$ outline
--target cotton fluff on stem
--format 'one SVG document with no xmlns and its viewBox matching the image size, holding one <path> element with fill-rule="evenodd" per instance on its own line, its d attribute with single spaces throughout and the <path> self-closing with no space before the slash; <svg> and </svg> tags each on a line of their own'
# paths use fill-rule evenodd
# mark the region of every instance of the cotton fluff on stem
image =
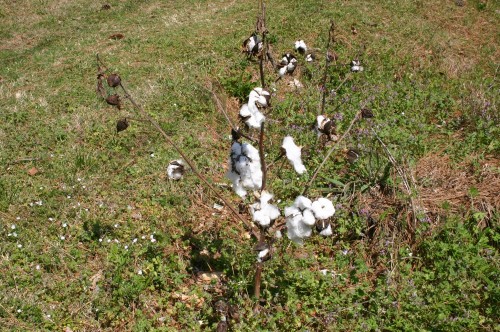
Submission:
<svg viewBox="0 0 500 332">
<path fill-rule="evenodd" d="M 240 110 L 239 114 L 245 123 L 247 125 L 252 128 L 260 128 L 262 123 L 265 121 L 265 116 L 260 112 L 259 107 L 266 107 L 269 105 L 270 97 L 270 93 L 267 91 L 259 87 L 260 88 L 255 88 L 250 92 L 248 102 L 247 104 L 243 104 Z"/>
<path fill-rule="evenodd" d="M 306 169 L 302 162 L 301 157 L 301 151 L 302 147 L 297 146 L 294 142 L 292 137 L 290 136 L 286 136 L 283 141 L 282 148 L 285 150 L 287 159 L 290 161 L 294 168 L 297 173 L 302 174 L 307 171 L 306 170 Z"/>
<path fill-rule="evenodd" d="M 260 198 L 260 202 L 257 202 L 251 205 L 250 206 L 250 211 L 253 217 L 253 221 L 258 223 L 261 227 L 269 227 L 272 221 L 276 219 L 280 216 L 280 212 L 278 208 L 274 205 L 270 204 L 269 202 L 273 197 L 273 195 L 266 191 L 262 191 Z"/>
<path fill-rule="evenodd" d="M 261 163 L 258 150 L 248 143 L 244 143 L 234 142 L 231 148 L 230 161 L 230 169 L 226 176 L 233 182 L 233 190 L 241 197 L 245 197 L 247 193 L 247 190 L 259 190 L 262 185 L 262 176 Z"/>
<path fill-rule="evenodd" d="M 298 196 L 295 200 L 292 206 L 286 207 L 284 213 L 286 218 L 287 232 L 288 238 L 298 244 L 302 244 L 304 239 L 310 236 L 317 219 L 320 220 L 324 220 L 330 218 L 336 212 L 331 201 L 325 198 L 320 198 L 314 202 L 303 196 Z M 319 233 L 322 235 L 327 236 L 332 234 L 331 226 L 329 225 Z"/>
<path fill-rule="evenodd" d="M 307 47 L 304 41 L 305 40 L 299 40 L 295 41 L 295 50 L 299 52 L 301 54 L 305 54 L 307 51 Z"/>
</svg>

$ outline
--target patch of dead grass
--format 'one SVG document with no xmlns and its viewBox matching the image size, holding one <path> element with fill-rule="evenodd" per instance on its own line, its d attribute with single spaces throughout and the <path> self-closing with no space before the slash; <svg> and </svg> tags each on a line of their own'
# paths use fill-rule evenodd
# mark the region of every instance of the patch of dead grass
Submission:
<svg viewBox="0 0 500 332">
<path fill-rule="evenodd" d="M 459 213 L 470 210 L 478 210 L 486 213 L 491 218 L 494 211 L 500 211 L 500 162 L 497 158 L 491 157 L 480 162 L 479 166 L 471 167 L 471 163 L 463 162 L 455 167 L 449 157 L 430 154 L 419 160 L 416 166 L 416 178 L 419 188 L 420 197 L 426 210 L 432 213 L 441 214 L 445 212 L 444 205 L 449 205 L 448 212 Z M 477 189 L 477 194 L 471 196 L 471 190 Z"/>
</svg>

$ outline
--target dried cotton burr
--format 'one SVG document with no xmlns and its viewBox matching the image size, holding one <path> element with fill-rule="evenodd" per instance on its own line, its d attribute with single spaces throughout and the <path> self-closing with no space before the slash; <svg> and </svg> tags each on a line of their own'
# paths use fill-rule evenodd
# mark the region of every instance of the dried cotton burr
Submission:
<svg viewBox="0 0 500 332">
<path fill-rule="evenodd" d="M 116 129 L 117 133 L 121 131 L 123 131 L 127 129 L 129 125 L 128 120 L 125 118 L 118 120 L 116 124 Z"/>
<path fill-rule="evenodd" d="M 121 84 L 121 80 L 118 74 L 112 74 L 107 77 L 107 82 L 109 86 L 114 88 L 115 87 L 119 86 Z"/>
</svg>

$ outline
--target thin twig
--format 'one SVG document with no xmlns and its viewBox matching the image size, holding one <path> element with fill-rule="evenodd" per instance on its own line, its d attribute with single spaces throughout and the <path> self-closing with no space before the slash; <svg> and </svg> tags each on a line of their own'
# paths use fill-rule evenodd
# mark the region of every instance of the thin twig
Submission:
<svg viewBox="0 0 500 332">
<path fill-rule="evenodd" d="M 335 144 L 336 145 L 332 146 L 324 158 L 322 162 L 316 169 L 312 177 L 304 189 L 302 193 L 303 197 L 305 195 L 312 184 L 316 178 L 319 172 L 326 162 L 335 149 L 338 147 L 343 140 L 350 132 L 355 122 L 360 118 L 361 112 L 362 111 L 358 111 L 353 119 L 350 124 L 348 128 Z"/>
<path fill-rule="evenodd" d="M 259 156 L 261 160 L 262 179 L 262 181 L 261 192 L 265 190 L 266 185 L 267 171 L 265 159 L 264 148 L 263 142 L 264 140 L 264 132 L 265 126 L 263 121 L 261 124 L 259 139 Z"/>
<path fill-rule="evenodd" d="M 256 31 L 262 35 L 262 44 L 263 48 L 259 56 L 259 68 L 261 83 L 262 88 L 266 88 L 264 68 L 264 60 L 267 54 L 266 45 L 267 47 L 266 36 L 268 31 L 267 30 L 265 22 L 265 5 L 263 0 L 260 1 L 261 13 L 260 17 L 258 17 L 256 25 Z"/>
<path fill-rule="evenodd" d="M 254 143 L 257 141 L 252 137 L 243 133 L 240 128 L 233 123 L 228 114 L 220 99 L 217 95 L 213 89 L 210 89 L 206 88 L 207 90 L 211 92 L 213 100 L 214 100 L 218 110 L 222 113 L 227 120 L 232 129 L 233 130 L 240 135 L 245 138 Z"/>
<path fill-rule="evenodd" d="M 237 211 L 222 194 L 211 185 L 208 181 L 197 169 L 192 161 L 187 156 L 173 141 L 170 137 L 152 117 L 138 104 L 135 101 L 125 88 L 121 82 L 120 86 L 124 92 L 125 95 L 130 101 L 133 105 L 142 115 L 145 118 L 161 133 L 164 138 L 182 157 L 190 167 L 195 175 L 214 193 L 218 196 L 231 211 L 252 233 L 256 238 L 259 238 L 259 232 L 257 228 L 246 220 L 242 218 L 240 214 Z"/>
<path fill-rule="evenodd" d="M 328 35 L 328 40 L 326 48 L 325 61 L 325 66 L 321 84 L 322 94 L 321 106 L 319 114 L 324 114 L 325 105 L 326 101 L 326 83 L 328 71 L 329 66 L 332 59 L 330 59 L 329 54 L 330 43 L 335 41 L 334 33 L 335 31 L 335 25 L 333 20 L 332 19 Z"/>
</svg>

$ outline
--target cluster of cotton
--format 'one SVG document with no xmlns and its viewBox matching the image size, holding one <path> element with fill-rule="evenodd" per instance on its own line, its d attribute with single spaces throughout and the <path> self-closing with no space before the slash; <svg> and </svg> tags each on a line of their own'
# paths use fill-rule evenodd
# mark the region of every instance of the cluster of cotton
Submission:
<svg viewBox="0 0 500 332">
<path fill-rule="evenodd" d="M 263 176 L 261 168 L 261 162 L 258 150 L 248 143 L 233 142 L 231 149 L 230 160 L 230 169 L 226 176 L 233 182 L 233 190 L 241 197 L 245 197 L 247 193 L 247 190 L 257 190 L 261 188 L 262 184 L 262 178 Z"/>
<path fill-rule="evenodd" d="M 287 73 L 292 74 L 296 68 L 297 60 L 295 56 L 289 53 L 287 53 L 283 55 L 281 60 L 278 66 L 279 70 L 279 76 L 282 77 Z"/>
<path fill-rule="evenodd" d="M 285 208 L 284 213 L 286 218 L 287 232 L 289 239 L 299 244 L 303 244 L 303 239 L 308 237 L 311 235 L 313 226 L 316 224 L 317 220 L 324 225 L 323 221 L 333 216 L 335 212 L 335 209 L 331 201 L 325 198 L 320 198 L 313 202 L 309 199 L 303 196 L 298 196 L 294 201 L 293 205 Z M 331 227 L 329 224 L 320 231 L 320 235 L 327 236 L 332 234 Z"/>
<path fill-rule="evenodd" d="M 259 202 L 253 203 L 255 204 L 250 205 L 250 211 L 253 217 L 253 221 L 258 223 L 261 227 L 269 227 L 272 221 L 278 218 L 281 214 L 279 210 L 276 206 L 269 203 L 269 202 L 273 197 L 273 195 L 266 191 L 262 191 Z"/>
<path fill-rule="evenodd" d="M 239 114 L 245 124 L 252 128 L 260 128 L 266 117 L 260 112 L 259 107 L 268 107 L 271 96 L 269 92 L 259 87 L 252 90 L 249 95 L 248 103 L 242 105 Z"/>
<path fill-rule="evenodd" d="M 255 56 L 261 51 L 263 47 L 263 43 L 259 37 L 256 33 L 253 33 L 250 37 L 243 42 L 242 47 L 243 52 L 250 56 Z"/>
<path fill-rule="evenodd" d="M 302 147 L 297 146 L 294 142 L 293 138 L 290 136 L 286 136 L 283 141 L 282 148 L 285 150 L 287 159 L 290 161 L 294 168 L 297 173 L 302 174 L 307 171 L 306 170 L 306 169 L 302 162 L 301 157 L 301 151 Z"/>
</svg>

